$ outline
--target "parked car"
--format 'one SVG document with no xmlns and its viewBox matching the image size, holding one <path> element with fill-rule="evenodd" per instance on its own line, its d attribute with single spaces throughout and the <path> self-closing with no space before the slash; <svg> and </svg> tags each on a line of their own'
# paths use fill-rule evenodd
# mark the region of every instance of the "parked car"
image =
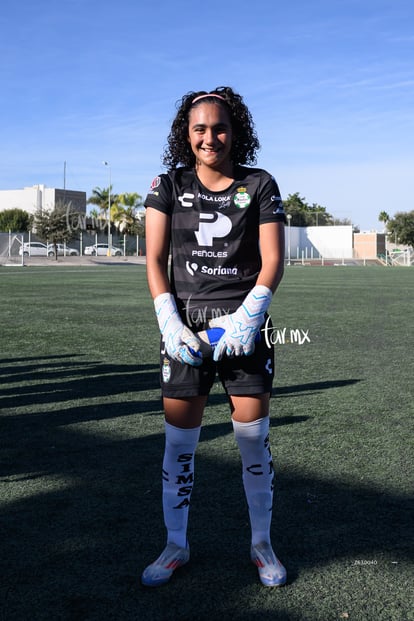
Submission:
<svg viewBox="0 0 414 621">
<path fill-rule="evenodd" d="M 48 252 L 48 249 L 46 245 L 40 242 L 25 242 L 19 249 L 19 255 L 30 256 L 47 256 Z"/>
<path fill-rule="evenodd" d="M 55 245 L 58 247 L 57 248 L 57 252 L 58 256 L 77 256 L 79 255 L 79 251 L 74 248 L 66 246 L 63 244 L 59 243 Z M 54 244 L 49 244 L 47 248 L 47 252 L 48 256 L 54 256 L 55 254 L 55 246 Z"/>
<path fill-rule="evenodd" d="M 109 246 L 107 243 L 100 243 L 89 246 L 84 247 L 84 255 L 101 256 L 108 256 L 108 252 Z M 122 256 L 122 251 L 119 247 L 111 246 L 111 256 Z"/>
</svg>

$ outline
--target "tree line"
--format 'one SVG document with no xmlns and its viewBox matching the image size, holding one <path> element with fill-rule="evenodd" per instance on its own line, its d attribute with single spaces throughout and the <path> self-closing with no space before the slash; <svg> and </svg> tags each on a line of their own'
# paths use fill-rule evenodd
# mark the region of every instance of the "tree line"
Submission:
<svg viewBox="0 0 414 621">
<path fill-rule="evenodd" d="M 283 202 L 286 214 L 291 216 L 290 223 L 293 226 L 298 226 L 302 227 L 315 226 L 344 225 L 352 225 L 351 220 L 347 219 L 340 219 L 336 218 L 328 212 L 326 208 L 316 203 L 309 204 L 304 197 L 301 197 L 297 191 L 295 194 L 289 194 L 287 198 Z M 353 228 L 358 229 L 358 227 Z"/>
<path fill-rule="evenodd" d="M 379 215 L 379 221 L 385 224 L 387 232 L 391 239 L 397 243 L 414 247 L 414 210 L 407 212 L 396 212 L 392 218 L 391 218 L 387 212 L 381 211 Z"/>
</svg>

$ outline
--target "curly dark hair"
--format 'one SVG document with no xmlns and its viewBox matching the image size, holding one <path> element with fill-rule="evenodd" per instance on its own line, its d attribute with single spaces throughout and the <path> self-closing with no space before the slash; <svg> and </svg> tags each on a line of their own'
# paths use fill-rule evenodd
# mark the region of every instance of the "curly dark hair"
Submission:
<svg viewBox="0 0 414 621">
<path fill-rule="evenodd" d="M 221 85 L 208 93 L 206 91 L 190 92 L 183 96 L 176 105 L 178 111 L 172 124 L 171 129 L 163 155 L 162 161 L 169 171 L 176 169 L 180 165 L 193 168 L 195 164 L 195 157 L 188 142 L 189 120 L 189 113 L 192 108 L 202 103 L 217 103 L 226 107 L 230 117 L 233 134 L 231 153 L 231 158 L 234 165 L 251 165 L 256 163 L 256 153 L 261 147 L 254 127 L 254 123 L 251 114 L 240 95 L 233 91 L 231 87 Z M 210 94 L 212 97 L 204 97 L 193 104 L 193 100 L 200 96 Z M 221 97 L 214 97 L 214 94 Z"/>
</svg>

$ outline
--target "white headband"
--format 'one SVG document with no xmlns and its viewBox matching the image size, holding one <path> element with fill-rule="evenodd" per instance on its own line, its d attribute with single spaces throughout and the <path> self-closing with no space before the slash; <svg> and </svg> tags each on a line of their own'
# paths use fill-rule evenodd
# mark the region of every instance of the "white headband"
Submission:
<svg viewBox="0 0 414 621">
<path fill-rule="evenodd" d="M 192 102 L 192 104 L 193 104 L 200 100 L 204 98 L 210 97 L 214 97 L 219 99 L 223 101 L 226 101 L 224 97 L 215 93 L 206 93 L 208 94 L 203 94 L 196 97 Z"/>
</svg>

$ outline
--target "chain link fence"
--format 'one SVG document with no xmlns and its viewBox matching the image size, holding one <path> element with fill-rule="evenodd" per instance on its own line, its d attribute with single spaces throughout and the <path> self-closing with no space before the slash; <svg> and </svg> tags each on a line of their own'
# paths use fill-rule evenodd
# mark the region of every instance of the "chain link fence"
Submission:
<svg viewBox="0 0 414 621">
<path fill-rule="evenodd" d="M 81 232 L 78 236 L 68 242 L 67 246 L 77 251 L 81 257 L 85 254 L 85 248 L 97 244 L 106 244 L 110 241 L 112 248 L 116 249 L 118 256 L 144 256 L 146 251 L 145 238 L 138 236 L 113 234 L 108 241 L 108 236 L 102 233 L 95 233 Z M 30 249 L 25 248 L 23 253 L 23 244 L 43 241 L 31 233 L 28 233 L 0 232 L 0 265 L 24 265 L 24 252 L 30 256 Z M 48 256 L 46 250 L 44 256 Z M 92 250 L 91 254 L 95 254 Z"/>
</svg>

